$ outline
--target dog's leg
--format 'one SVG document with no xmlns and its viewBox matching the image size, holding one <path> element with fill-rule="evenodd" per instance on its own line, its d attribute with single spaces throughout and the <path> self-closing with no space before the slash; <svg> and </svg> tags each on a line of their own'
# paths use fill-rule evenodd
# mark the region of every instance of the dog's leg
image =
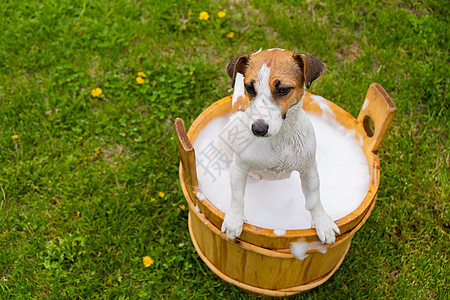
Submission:
<svg viewBox="0 0 450 300">
<path fill-rule="evenodd" d="M 242 164 L 236 163 L 236 159 L 233 159 L 231 166 L 230 172 L 231 194 L 231 201 L 230 206 L 225 216 L 223 224 L 221 230 L 226 233 L 227 238 L 231 240 L 235 238 L 240 236 L 242 232 L 243 223 L 244 219 L 244 196 L 248 171 L 242 167 Z"/>
<path fill-rule="evenodd" d="M 300 172 L 302 189 L 305 196 L 305 207 L 311 214 L 312 226 L 315 227 L 317 234 L 322 243 L 332 244 L 335 240 L 335 233 L 340 234 L 339 228 L 325 211 L 320 200 L 320 184 L 319 175 L 317 169 L 316 161 L 313 159 L 309 166 L 308 166 Z"/>
</svg>

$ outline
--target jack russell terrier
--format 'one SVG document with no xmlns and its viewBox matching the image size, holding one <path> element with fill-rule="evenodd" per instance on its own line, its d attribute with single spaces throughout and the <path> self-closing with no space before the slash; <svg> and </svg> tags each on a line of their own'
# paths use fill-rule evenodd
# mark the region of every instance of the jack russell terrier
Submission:
<svg viewBox="0 0 450 300">
<path fill-rule="evenodd" d="M 321 203 L 319 189 L 320 182 L 316 164 L 316 142 L 313 127 L 302 108 L 302 102 L 306 88 L 324 72 L 326 65 L 317 58 L 281 49 L 270 49 L 232 59 L 227 67 L 227 71 L 231 78 L 234 89 L 232 110 L 236 111 L 230 119 L 229 124 L 233 123 L 237 126 L 226 126 L 225 128 L 239 128 L 241 138 L 226 141 L 232 153 L 230 174 L 231 190 L 231 200 L 229 209 L 226 213 L 222 226 L 222 230 L 230 240 L 241 236 L 244 219 L 244 196 L 248 174 L 253 177 L 272 180 L 288 178 L 294 170 L 300 173 L 302 190 L 305 196 L 305 206 L 311 215 L 312 225 L 322 243 L 332 244 L 335 240 L 335 233 L 340 234 L 338 227 L 325 211 Z"/>
</svg>

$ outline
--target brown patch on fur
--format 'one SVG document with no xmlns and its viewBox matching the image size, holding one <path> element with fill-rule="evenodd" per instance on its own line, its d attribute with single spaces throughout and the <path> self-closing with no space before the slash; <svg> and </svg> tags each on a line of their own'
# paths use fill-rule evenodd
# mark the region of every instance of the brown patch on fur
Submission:
<svg viewBox="0 0 450 300">
<path fill-rule="evenodd" d="M 247 98 L 245 97 L 239 96 L 235 103 L 233 105 L 231 111 L 232 109 L 232 114 L 233 114 L 238 111 L 244 111 L 246 107 L 247 107 L 249 103 Z"/>
<path fill-rule="evenodd" d="M 293 106 L 297 105 L 300 101 L 301 100 L 304 93 L 304 88 L 297 88 L 299 89 L 294 89 L 287 95 L 283 97 L 285 98 L 278 100 L 277 99 L 277 103 L 281 108 L 282 115 L 285 116 L 288 110 Z"/>
<path fill-rule="evenodd" d="M 276 102 L 281 108 L 282 115 L 285 116 L 289 108 L 299 103 L 305 91 L 305 84 L 308 88 L 311 83 L 321 75 L 325 69 L 326 65 L 318 59 L 312 56 L 301 54 L 297 54 L 287 50 L 274 49 L 270 50 L 265 50 L 252 55 L 242 55 L 231 60 L 227 68 L 227 71 L 232 80 L 232 86 L 234 86 L 235 76 L 237 72 L 244 74 L 244 85 L 250 85 L 258 80 L 258 74 L 264 64 L 270 68 L 269 84 L 271 91 L 272 100 Z M 239 110 L 239 107 L 244 108 L 253 100 L 254 96 L 250 95 L 245 88 L 245 100 L 233 107 L 233 112 Z M 278 88 L 291 88 L 290 92 L 285 95 L 280 95 L 276 92 Z"/>
<path fill-rule="evenodd" d="M 248 61 L 250 55 L 242 55 L 231 60 L 227 67 L 227 72 L 231 78 L 232 80 L 232 88 L 234 87 L 235 81 L 236 73 L 239 73 L 244 74 L 246 70 Z"/>
<path fill-rule="evenodd" d="M 321 75 L 324 71 L 326 67 L 326 64 L 325 64 L 318 59 L 312 56 L 303 54 L 299 54 L 301 55 L 295 55 L 294 57 L 297 61 L 299 65 L 302 70 L 304 76 L 305 82 L 306 87 L 309 88 L 312 82 L 316 79 L 321 76 Z"/>
<path fill-rule="evenodd" d="M 265 50 L 251 56 L 247 64 L 244 80 L 245 85 L 253 81 L 258 81 L 258 74 L 264 64 L 270 68 L 269 84 L 273 99 L 281 108 L 282 114 L 285 115 L 288 110 L 292 105 L 296 105 L 300 100 L 304 92 L 304 86 L 305 80 L 301 69 L 294 57 L 295 54 L 291 51 L 274 49 L 270 51 Z M 277 87 L 293 88 L 286 96 L 277 96 Z M 252 98 L 246 90 L 246 95 L 251 102 Z"/>
</svg>

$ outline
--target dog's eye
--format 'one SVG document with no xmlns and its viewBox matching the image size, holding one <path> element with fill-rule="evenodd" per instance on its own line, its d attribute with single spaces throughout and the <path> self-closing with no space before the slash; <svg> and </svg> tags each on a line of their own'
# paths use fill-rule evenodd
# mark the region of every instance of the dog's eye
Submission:
<svg viewBox="0 0 450 300">
<path fill-rule="evenodd" d="M 254 96 L 256 96 L 256 91 L 255 91 L 253 83 L 251 84 L 249 84 L 245 85 L 245 88 L 249 95 Z"/>
<path fill-rule="evenodd" d="M 292 87 L 280 87 L 277 89 L 277 93 L 279 96 L 283 96 L 288 94 L 292 89 Z"/>
</svg>

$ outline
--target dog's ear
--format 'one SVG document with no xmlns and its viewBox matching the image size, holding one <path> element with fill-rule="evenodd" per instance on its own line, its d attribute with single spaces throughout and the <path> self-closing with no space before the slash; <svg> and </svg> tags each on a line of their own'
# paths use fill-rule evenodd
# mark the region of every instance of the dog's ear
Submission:
<svg viewBox="0 0 450 300">
<path fill-rule="evenodd" d="M 301 69 L 303 73 L 305 84 L 308 89 L 313 81 L 320 77 L 326 68 L 326 64 L 314 57 L 309 55 L 301 54 L 295 54 L 294 57 Z"/>
<path fill-rule="evenodd" d="M 244 75 L 245 70 L 246 70 L 250 55 L 246 54 L 232 59 L 229 63 L 227 67 L 227 72 L 229 75 L 232 81 L 232 88 L 234 87 L 235 81 L 236 73 L 240 73 Z"/>
</svg>

